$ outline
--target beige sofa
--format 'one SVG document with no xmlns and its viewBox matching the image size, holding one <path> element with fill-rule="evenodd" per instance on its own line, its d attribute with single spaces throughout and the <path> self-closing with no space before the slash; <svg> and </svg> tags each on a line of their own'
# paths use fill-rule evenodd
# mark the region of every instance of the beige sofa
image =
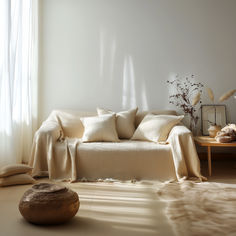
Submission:
<svg viewBox="0 0 236 236">
<path fill-rule="evenodd" d="M 83 112 L 73 111 L 57 110 L 52 112 L 46 121 L 44 122 L 36 133 L 34 139 L 31 158 L 29 163 L 33 168 L 33 176 L 48 176 L 52 179 L 77 181 L 76 180 L 84 178 L 90 180 L 112 178 L 121 180 L 136 179 L 168 180 L 173 179 L 191 177 L 202 179 L 200 172 L 200 165 L 190 131 L 182 125 L 174 127 L 170 133 L 168 140 L 169 143 L 165 145 L 146 141 L 124 140 L 116 143 L 110 142 L 102 142 L 82 143 L 80 140 L 83 134 L 83 126 L 79 117 L 92 116 L 98 115 L 94 112 Z M 136 116 L 135 124 L 136 128 L 148 112 L 138 112 Z M 163 114 L 176 115 L 176 111 L 167 110 L 162 111 L 148 111 L 154 114 Z M 182 148 L 185 142 L 186 147 Z"/>
</svg>

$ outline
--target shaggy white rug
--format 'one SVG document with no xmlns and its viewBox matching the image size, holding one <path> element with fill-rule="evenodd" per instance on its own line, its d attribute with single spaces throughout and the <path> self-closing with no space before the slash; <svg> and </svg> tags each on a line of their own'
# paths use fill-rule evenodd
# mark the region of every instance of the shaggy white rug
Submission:
<svg viewBox="0 0 236 236">
<path fill-rule="evenodd" d="M 188 181 L 180 183 L 166 183 L 157 191 L 158 195 L 162 201 L 166 201 L 167 205 L 166 212 L 165 212 L 174 230 L 177 235 L 198 236 L 213 236 L 219 235 L 236 236 L 236 185 L 217 183 L 204 182 L 202 183 L 196 183 Z"/>
</svg>

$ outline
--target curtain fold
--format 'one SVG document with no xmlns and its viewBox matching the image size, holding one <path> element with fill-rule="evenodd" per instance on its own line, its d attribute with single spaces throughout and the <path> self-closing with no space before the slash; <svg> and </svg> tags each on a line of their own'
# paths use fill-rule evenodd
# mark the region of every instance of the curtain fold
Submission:
<svg viewBox="0 0 236 236">
<path fill-rule="evenodd" d="M 35 17 L 35 6 L 36 1 L 30 0 L 1 0 L 0 3 L 0 167 L 5 164 L 28 162 L 34 129 L 35 116 L 34 113 L 36 104 L 35 100 L 35 96 L 32 92 L 37 82 L 35 68 L 36 64 L 37 52 L 36 47 L 37 47 L 35 35 L 37 31 L 37 21 Z"/>
</svg>

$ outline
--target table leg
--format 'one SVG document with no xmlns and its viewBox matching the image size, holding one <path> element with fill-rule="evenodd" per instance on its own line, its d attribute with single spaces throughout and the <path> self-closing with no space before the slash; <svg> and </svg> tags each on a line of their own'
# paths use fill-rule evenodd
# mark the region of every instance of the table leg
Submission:
<svg viewBox="0 0 236 236">
<path fill-rule="evenodd" d="M 208 151 L 207 149 L 208 153 L 208 168 L 209 176 L 211 176 L 211 171 L 212 173 L 211 168 L 211 148 L 212 147 L 208 146 Z"/>
</svg>

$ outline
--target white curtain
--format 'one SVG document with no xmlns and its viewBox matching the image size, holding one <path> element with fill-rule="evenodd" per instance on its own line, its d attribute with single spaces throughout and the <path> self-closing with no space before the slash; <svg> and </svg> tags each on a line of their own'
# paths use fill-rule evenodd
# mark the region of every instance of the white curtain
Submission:
<svg viewBox="0 0 236 236">
<path fill-rule="evenodd" d="M 36 98 L 38 94 L 34 94 L 36 83 L 35 75 L 37 62 L 36 57 L 36 39 L 35 35 L 36 29 L 36 18 L 32 0 L 0 0 L 0 167 L 5 164 L 27 162 L 29 157 L 36 115 L 35 112 Z"/>
</svg>

